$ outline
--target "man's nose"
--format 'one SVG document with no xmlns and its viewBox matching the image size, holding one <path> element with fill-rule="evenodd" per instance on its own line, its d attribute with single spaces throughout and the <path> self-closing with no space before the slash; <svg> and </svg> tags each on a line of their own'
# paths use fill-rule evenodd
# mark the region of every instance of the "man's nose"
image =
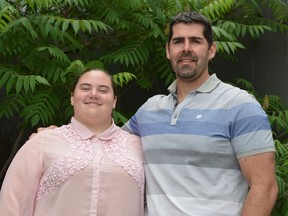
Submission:
<svg viewBox="0 0 288 216">
<path fill-rule="evenodd" d="M 190 44 L 189 40 L 185 40 L 184 44 L 184 48 L 183 48 L 185 52 L 187 52 L 191 51 L 191 42 Z"/>
</svg>

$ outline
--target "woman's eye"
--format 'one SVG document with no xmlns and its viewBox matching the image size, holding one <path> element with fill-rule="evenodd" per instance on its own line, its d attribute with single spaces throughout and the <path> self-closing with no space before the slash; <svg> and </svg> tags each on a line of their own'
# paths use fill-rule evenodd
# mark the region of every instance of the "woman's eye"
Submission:
<svg viewBox="0 0 288 216">
<path fill-rule="evenodd" d="M 108 92 L 107 91 L 106 89 L 100 89 L 99 92 L 104 93 Z"/>
<path fill-rule="evenodd" d="M 81 90 L 85 91 L 89 91 L 91 89 L 88 87 L 82 87 Z"/>
</svg>

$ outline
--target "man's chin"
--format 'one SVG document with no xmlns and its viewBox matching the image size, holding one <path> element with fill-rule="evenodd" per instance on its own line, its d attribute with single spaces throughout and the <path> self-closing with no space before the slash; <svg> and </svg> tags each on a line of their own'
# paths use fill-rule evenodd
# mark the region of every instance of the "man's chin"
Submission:
<svg viewBox="0 0 288 216">
<path fill-rule="evenodd" d="M 195 79 L 197 74 L 193 72 L 189 71 L 185 72 L 187 71 L 182 71 L 181 73 L 177 73 L 177 77 L 183 80 L 188 80 L 186 81 L 193 80 Z"/>
</svg>

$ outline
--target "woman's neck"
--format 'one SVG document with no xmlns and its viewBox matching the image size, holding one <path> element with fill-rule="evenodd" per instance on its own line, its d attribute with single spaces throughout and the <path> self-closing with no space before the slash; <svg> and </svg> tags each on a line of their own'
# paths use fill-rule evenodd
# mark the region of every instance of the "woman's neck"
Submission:
<svg viewBox="0 0 288 216">
<path fill-rule="evenodd" d="M 112 123 L 113 123 L 112 118 L 111 116 L 110 119 L 102 120 L 104 119 L 98 118 L 92 118 L 84 120 L 80 120 L 76 118 L 74 118 L 86 127 L 92 132 L 96 135 L 98 135 L 102 133 L 111 127 Z"/>
</svg>

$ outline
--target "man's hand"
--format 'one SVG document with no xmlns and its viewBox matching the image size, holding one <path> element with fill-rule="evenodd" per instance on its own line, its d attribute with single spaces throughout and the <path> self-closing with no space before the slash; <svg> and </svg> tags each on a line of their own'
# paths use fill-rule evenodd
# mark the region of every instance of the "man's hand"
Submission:
<svg viewBox="0 0 288 216">
<path fill-rule="evenodd" d="M 37 132 L 36 133 L 32 133 L 29 137 L 30 140 L 34 135 L 35 135 L 40 132 L 44 130 L 49 129 L 57 128 L 57 126 L 55 125 L 51 125 L 48 127 L 41 127 L 37 128 Z"/>
</svg>

